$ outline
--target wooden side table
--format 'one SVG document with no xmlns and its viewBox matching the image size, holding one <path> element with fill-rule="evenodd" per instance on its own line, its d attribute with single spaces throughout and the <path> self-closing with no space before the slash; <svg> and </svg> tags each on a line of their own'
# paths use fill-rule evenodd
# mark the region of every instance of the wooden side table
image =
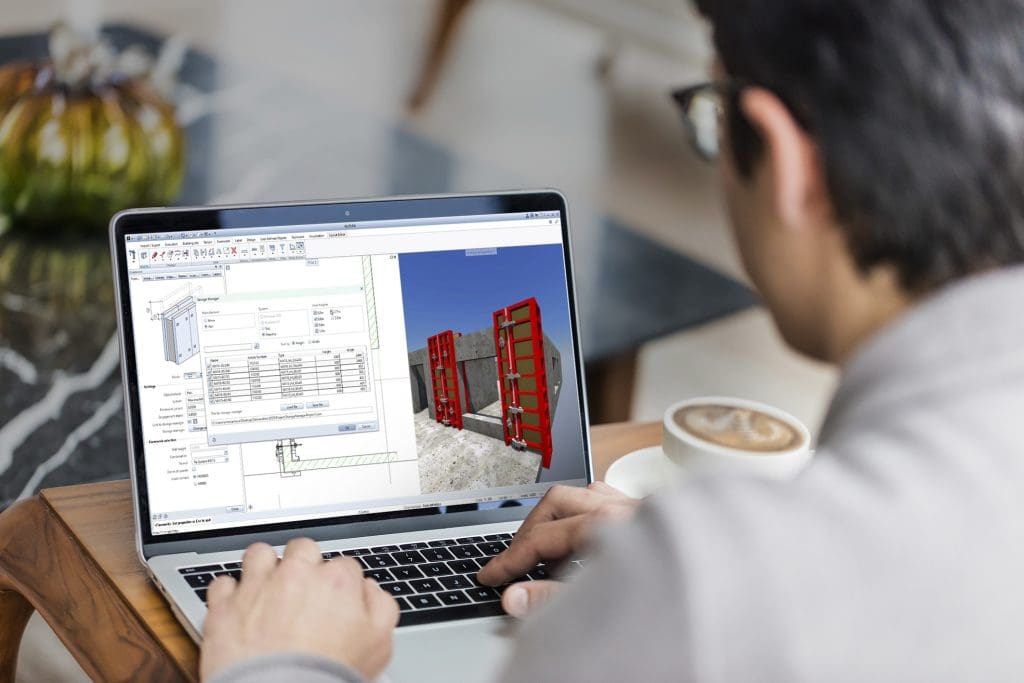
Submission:
<svg viewBox="0 0 1024 683">
<path fill-rule="evenodd" d="M 129 481 L 120 481 L 49 489 L 0 513 L 0 683 L 13 682 L 21 636 L 33 610 L 38 611 L 91 678 L 98 681 L 198 681 L 198 649 L 180 626 L 137 560 L 133 535 L 133 517 Z M 660 423 L 604 425 L 592 428 L 595 476 L 602 480 L 610 463 L 627 452 L 660 442 Z"/>
</svg>

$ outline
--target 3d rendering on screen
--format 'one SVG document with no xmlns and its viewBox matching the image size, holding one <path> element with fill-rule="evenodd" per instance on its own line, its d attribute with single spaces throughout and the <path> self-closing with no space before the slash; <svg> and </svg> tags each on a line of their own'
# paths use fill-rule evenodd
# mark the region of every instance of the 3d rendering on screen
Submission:
<svg viewBox="0 0 1024 683">
<path fill-rule="evenodd" d="M 164 347 L 165 360 L 180 365 L 184 362 L 198 353 L 198 328 L 195 299 L 190 295 L 175 302 L 160 314 Z"/>
<path fill-rule="evenodd" d="M 500 486 L 538 481 L 543 469 L 551 467 L 553 449 L 551 427 L 562 381 L 560 352 L 554 342 L 543 333 L 540 307 L 534 297 L 491 311 L 487 326 L 466 334 L 443 329 L 427 339 L 425 346 L 409 353 L 410 373 L 424 490 L 445 490 L 471 484 L 470 480 L 482 474 L 481 469 L 497 469 L 489 479 Z"/>
</svg>

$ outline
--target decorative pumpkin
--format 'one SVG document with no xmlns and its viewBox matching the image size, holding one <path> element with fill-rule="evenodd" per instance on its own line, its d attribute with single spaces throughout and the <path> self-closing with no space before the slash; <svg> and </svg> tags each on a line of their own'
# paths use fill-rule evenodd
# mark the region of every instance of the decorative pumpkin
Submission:
<svg viewBox="0 0 1024 683">
<path fill-rule="evenodd" d="M 132 47 L 117 56 L 107 44 L 83 41 L 60 25 L 51 32 L 49 61 L 42 63 L 16 63 L 0 68 L 0 230 L 32 231 L 36 236 L 58 234 L 103 234 L 112 215 L 125 207 L 168 203 L 180 190 L 184 169 L 184 135 L 175 118 L 174 107 L 158 92 L 150 73 L 151 61 Z"/>
</svg>

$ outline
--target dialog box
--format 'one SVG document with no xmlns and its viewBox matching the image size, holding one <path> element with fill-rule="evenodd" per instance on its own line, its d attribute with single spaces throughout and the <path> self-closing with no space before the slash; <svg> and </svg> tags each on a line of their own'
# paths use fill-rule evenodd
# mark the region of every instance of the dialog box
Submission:
<svg viewBox="0 0 1024 683">
<path fill-rule="evenodd" d="M 366 299 L 361 276 L 357 284 L 346 287 L 268 292 L 202 297 L 197 300 L 208 444 L 214 445 L 378 431 L 379 421 Z"/>
</svg>

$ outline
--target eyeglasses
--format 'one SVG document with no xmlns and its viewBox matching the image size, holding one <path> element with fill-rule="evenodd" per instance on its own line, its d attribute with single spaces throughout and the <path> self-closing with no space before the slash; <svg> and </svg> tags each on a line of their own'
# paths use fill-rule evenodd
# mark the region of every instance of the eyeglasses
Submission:
<svg viewBox="0 0 1024 683">
<path fill-rule="evenodd" d="M 713 163 L 719 156 L 722 124 L 726 105 L 726 98 L 736 93 L 741 86 L 733 82 L 705 82 L 681 89 L 670 93 L 673 99 L 679 107 L 694 151 L 703 159 Z"/>
</svg>

